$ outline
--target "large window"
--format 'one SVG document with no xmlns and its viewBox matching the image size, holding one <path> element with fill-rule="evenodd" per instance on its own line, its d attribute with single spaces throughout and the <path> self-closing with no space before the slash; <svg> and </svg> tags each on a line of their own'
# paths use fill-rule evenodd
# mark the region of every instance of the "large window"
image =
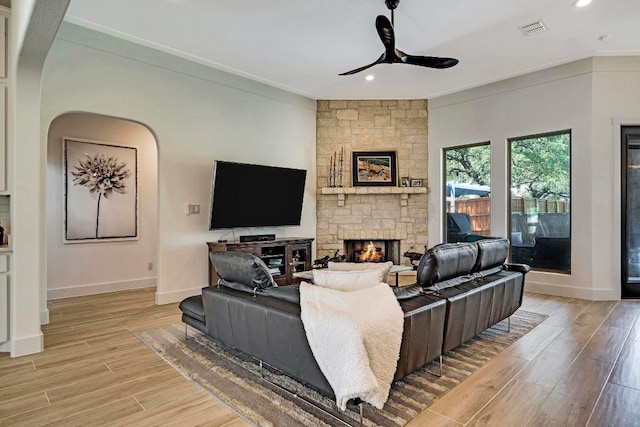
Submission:
<svg viewBox="0 0 640 427">
<path fill-rule="evenodd" d="M 536 269 L 569 273 L 571 269 L 571 225 L 570 207 L 571 193 L 570 167 L 571 141 L 571 131 L 563 131 L 554 133 L 509 139 L 510 188 L 511 192 L 510 215 L 511 228 L 512 262 L 525 263 Z"/>
<path fill-rule="evenodd" d="M 490 197 L 490 146 L 488 142 L 480 144 L 444 149 L 445 166 L 444 171 L 446 184 L 444 190 L 446 219 L 445 232 L 447 242 L 472 241 L 491 234 L 490 210 L 491 206 Z"/>
</svg>

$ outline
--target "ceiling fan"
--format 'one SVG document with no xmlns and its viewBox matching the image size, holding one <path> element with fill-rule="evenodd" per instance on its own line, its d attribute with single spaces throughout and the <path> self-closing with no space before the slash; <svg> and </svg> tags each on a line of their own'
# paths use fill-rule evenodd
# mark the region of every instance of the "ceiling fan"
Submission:
<svg viewBox="0 0 640 427">
<path fill-rule="evenodd" d="M 341 76 L 355 74 L 381 63 L 404 63 L 418 66 L 442 69 L 449 68 L 455 66 L 459 61 L 454 58 L 409 55 L 395 47 L 395 38 L 393 26 L 394 16 L 394 10 L 398 5 L 400 0 L 385 0 L 385 4 L 391 12 L 391 22 L 386 16 L 380 15 L 376 17 L 376 28 L 379 36 L 385 48 L 385 50 L 377 60 L 370 64 L 339 74 Z"/>
</svg>

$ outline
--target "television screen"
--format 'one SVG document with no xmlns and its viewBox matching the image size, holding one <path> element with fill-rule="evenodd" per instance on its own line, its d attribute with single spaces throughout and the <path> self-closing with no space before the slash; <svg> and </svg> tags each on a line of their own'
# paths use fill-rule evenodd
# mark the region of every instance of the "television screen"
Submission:
<svg viewBox="0 0 640 427">
<path fill-rule="evenodd" d="M 306 170 L 239 163 L 223 161 L 216 161 L 214 166 L 213 187 L 210 217 L 210 230 L 227 228 L 271 226 L 300 225 L 303 199 L 306 176 Z"/>
</svg>

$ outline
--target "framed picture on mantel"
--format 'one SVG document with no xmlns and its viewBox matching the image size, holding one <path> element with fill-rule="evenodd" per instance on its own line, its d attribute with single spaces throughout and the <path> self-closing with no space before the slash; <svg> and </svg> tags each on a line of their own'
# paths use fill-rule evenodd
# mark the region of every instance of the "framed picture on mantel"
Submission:
<svg viewBox="0 0 640 427">
<path fill-rule="evenodd" d="M 397 159 L 395 151 L 365 151 L 355 152 L 352 152 L 352 184 L 354 187 L 359 186 L 397 186 Z"/>
</svg>

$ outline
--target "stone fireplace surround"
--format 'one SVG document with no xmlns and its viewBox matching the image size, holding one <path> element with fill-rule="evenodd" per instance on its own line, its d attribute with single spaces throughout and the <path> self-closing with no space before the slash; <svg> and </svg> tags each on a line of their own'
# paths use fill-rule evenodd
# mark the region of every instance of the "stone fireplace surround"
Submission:
<svg viewBox="0 0 640 427">
<path fill-rule="evenodd" d="M 351 151 L 397 151 L 398 177 L 422 178 L 426 186 L 428 156 L 427 137 L 427 100 L 421 100 L 320 100 L 317 107 L 317 213 L 316 254 L 319 259 L 326 255 L 333 256 L 337 250 L 344 255 L 344 240 L 399 240 L 400 265 L 410 265 L 409 259 L 401 256 L 405 251 L 422 251 L 428 240 L 427 223 L 428 205 L 426 188 L 398 187 L 351 187 Z M 330 157 L 344 148 L 344 155 L 343 188 L 328 188 L 328 167 Z"/>
</svg>

